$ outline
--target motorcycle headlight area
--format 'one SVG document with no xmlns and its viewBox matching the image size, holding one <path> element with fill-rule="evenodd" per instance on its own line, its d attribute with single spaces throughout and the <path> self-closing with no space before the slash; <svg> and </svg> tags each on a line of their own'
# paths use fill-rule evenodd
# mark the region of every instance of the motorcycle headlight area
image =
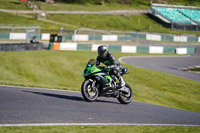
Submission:
<svg viewBox="0 0 200 133">
<path fill-rule="evenodd" d="M 94 69 L 92 69 L 88 71 L 86 69 L 83 73 L 83 74 L 87 74 L 92 73 Z"/>
<path fill-rule="evenodd" d="M 86 73 L 92 73 L 94 69 L 91 69 L 91 70 Z"/>
</svg>

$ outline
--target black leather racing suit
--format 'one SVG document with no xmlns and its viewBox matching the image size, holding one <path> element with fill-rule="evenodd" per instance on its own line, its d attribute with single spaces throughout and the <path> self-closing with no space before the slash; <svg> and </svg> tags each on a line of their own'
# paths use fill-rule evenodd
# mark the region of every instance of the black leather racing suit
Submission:
<svg viewBox="0 0 200 133">
<path fill-rule="evenodd" d="M 97 56 L 96 60 L 96 64 L 97 66 L 100 65 L 101 62 L 107 66 L 104 68 L 109 69 L 111 69 L 111 73 L 115 75 L 119 81 L 121 86 L 124 86 L 125 84 L 124 80 L 123 79 L 120 74 L 122 67 L 122 65 L 116 61 L 116 60 L 112 54 L 108 52 L 107 53 L 107 54 L 105 58 L 101 57 L 102 56 Z"/>
</svg>

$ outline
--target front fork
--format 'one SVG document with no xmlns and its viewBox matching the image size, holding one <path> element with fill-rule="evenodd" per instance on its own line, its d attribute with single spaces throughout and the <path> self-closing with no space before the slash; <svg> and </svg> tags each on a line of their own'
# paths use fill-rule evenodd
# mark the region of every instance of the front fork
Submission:
<svg viewBox="0 0 200 133">
<path fill-rule="evenodd" d="M 92 90 L 94 91 L 95 85 L 95 81 L 91 79 L 88 80 L 90 81 Z"/>
</svg>

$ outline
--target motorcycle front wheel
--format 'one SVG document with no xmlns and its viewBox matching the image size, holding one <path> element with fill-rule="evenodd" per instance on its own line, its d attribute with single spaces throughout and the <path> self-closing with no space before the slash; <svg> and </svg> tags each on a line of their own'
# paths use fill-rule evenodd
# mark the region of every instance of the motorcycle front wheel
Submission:
<svg viewBox="0 0 200 133">
<path fill-rule="evenodd" d="M 87 101 L 92 102 L 96 100 L 98 96 L 99 92 L 99 91 L 96 87 L 92 87 L 92 81 L 88 80 L 85 80 L 82 85 L 81 87 L 81 91 L 83 98 Z"/>
<path fill-rule="evenodd" d="M 132 89 L 129 84 L 127 84 L 126 82 L 125 87 L 128 88 L 128 93 L 122 92 L 121 91 L 118 98 L 117 98 L 120 103 L 124 104 L 128 104 L 132 101 L 133 97 L 133 94 Z"/>
</svg>

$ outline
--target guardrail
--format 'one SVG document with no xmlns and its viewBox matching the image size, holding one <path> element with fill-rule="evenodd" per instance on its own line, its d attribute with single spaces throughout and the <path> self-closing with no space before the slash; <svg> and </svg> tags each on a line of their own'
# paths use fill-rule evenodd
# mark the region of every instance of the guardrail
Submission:
<svg viewBox="0 0 200 133">
<path fill-rule="evenodd" d="M 114 52 L 131 53 L 142 53 L 159 54 L 167 54 L 171 53 L 172 54 L 195 54 L 196 48 L 194 47 L 178 47 L 160 46 L 137 46 L 119 45 L 108 45 L 108 50 Z M 49 49 L 52 50 L 65 50 L 80 51 L 78 50 L 84 51 L 82 50 L 91 51 L 97 51 L 98 46 L 101 46 L 98 44 L 87 44 L 69 43 L 62 42 L 60 43 L 57 42 L 53 43 L 49 43 Z"/>
<path fill-rule="evenodd" d="M 105 35 L 97 35 L 79 34 L 74 34 L 62 35 L 62 38 L 65 40 L 70 40 L 75 42 L 82 41 L 114 41 L 112 42 L 119 41 L 128 41 L 137 40 L 141 39 L 149 41 L 168 42 L 193 42 L 200 43 L 200 36 L 192 35 L 176 35 L 166 34 L 150 33 L 134 32 L 127 35 L 119 35 L 115 34 Z M 0 33 L 0 39 L 19 40 L 26 40 L 26 33 Z M 41 34 L 37 34 L 36 37 L 41 39 L 42 40 L 50 41 L 50 33 L 43 33 Z"/>
</svg>

